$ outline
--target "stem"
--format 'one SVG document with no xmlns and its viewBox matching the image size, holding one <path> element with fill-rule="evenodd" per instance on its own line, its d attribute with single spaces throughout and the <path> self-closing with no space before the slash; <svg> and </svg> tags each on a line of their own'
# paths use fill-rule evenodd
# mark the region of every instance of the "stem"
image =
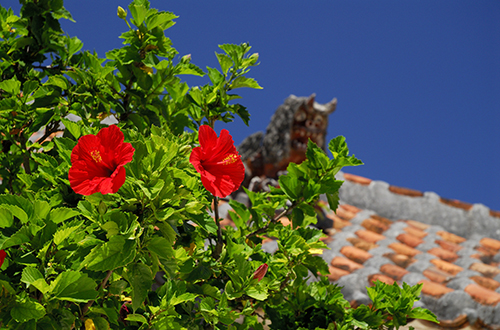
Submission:
<svg viewBox="0 0 500 330">
<path fill-rule="evenodd" d="M 251 233 L 246 236 L 247 239 L 261 233 L 265 232 L 269 228 L 270 224 L 275 223 L 289 212 L 295 208 L 298 204 L 299 203 L 294 202 L 293 203 L 289 208 L 284 210 L 274 218 L 270 221 L 263 227 L 258 229 L 255 231 Z"/>
<path fill-rule="evenodd" d="M 99 291 L 103 289 L 113 272 L 113 270 L 109 270 L 106 275 L 106 276 L 101 283 L 99 287 Z M 81 317 L 82 321 L 85 314 L 86 314 L 88 310 L 92 305 L 94 301 L 95 300 L 92 300 L 88 302 L 87 303 L 83 308 L 82 311 L 82 319 Z"/>
<path fill-rule="evenodd" d="M 218 208 L 218 197 L 214 195 L 214 201 L 213 199 L 214 207 L 213 205 L 214 214 L 217 226 L 217 239 L 215 249 L 213 253 L 213 255 L 214 259 L 218 259 L 222 251 L 223 243 L 222 233 L 222 229 L 220 223 Z"/>
</svg>

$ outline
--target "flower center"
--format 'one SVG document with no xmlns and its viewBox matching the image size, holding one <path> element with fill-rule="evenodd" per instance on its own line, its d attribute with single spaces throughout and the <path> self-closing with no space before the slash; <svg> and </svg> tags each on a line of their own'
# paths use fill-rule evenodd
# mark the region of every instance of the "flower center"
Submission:
<svg viewBox="0 0 500 330">
<path fill-rule="evenodd" d="M 102 162 L 102 158 L 99 151 L 97 150 L 93 150 L 91 153 L 91 157 L 93 158 L 96 163 L 98 163 Z"/>
<path fill-rule="evenodd" d="M 236 154 L 231 154 L 227 156 L 219 163 L 222 165 L 229 165 L 235 163 L 238 159 L 238 155 Z"/>
</svg>

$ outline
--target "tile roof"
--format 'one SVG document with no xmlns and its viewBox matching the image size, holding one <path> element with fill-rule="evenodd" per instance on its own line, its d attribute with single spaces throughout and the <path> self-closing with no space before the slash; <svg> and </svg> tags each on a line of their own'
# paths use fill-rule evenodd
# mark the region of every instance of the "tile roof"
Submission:
<svg viewBox="0 0 500 330">
<path fill-rule="evenodd" d="M 329 265 L 329 280 L 343 286 L 342 291 L 346 299 L 354 305 L 371 303 L 365 289 L 377 280 L 391 284 L 395 281 L 412 285 L 423 283 L 421 300 L 416 303 L 437 315 L 442 328 L 463 328 L 470 325 L 477 328 L 500 329 L 500 212 L 488 210 L 483 204 L 471 204 L 439 197 L 434 193 L 424 193 L 345 173 L 339 173 L 339 179 L 345 181 L 340 192 L 341 204 L 335 213 L 324 206 L 333 228 L 324 231 L 329 235 L 324 241 L 329 248 L 321 255 Z M 269 241 L 266 251 L 273 251 L 277 245 Z M 422 329 L 422 323 L 412 324 L 416 329 Z"/>
</svg>

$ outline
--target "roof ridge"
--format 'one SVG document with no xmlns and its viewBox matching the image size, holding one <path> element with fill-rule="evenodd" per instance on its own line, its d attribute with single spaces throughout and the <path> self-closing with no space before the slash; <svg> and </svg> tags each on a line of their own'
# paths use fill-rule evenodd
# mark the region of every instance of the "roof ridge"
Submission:
<svg viewBox="0 0 500 330">
<path fill-rule="evenodd" d="M 376 180 L 349 173 L 339 172 L 336 178 L 344 181 L 339 193 L 341 201 L 359 208 L 372 210 L 381 216 L 391 219 L 413 219 L 431 225 L 441 225 L 453 233 L 467 238 L 474 233 L 497 239 L 500 239 L 500 211 L 492 210 L 480 203 L 470 203 L 442 197 L 433 192 L 423 192 L 408 188 L 391 185 L 383 181 Z"/>
</svg>

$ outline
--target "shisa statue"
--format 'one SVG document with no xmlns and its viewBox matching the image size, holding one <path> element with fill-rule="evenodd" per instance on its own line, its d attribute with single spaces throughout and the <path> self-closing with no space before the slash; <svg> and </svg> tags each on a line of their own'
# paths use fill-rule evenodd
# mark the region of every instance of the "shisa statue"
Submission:
<svg viewBox="0 0 500 330">
<path fill-rule="evenodd" d="M 267 190 L 269 184 L 276 185 L 278 176 L 285 170 L 290 162 L 301 163 L 306 157 L 307 144 L 309 139 L 316 143 L 319 147 L 326 151 L 326 139 L 329 114 L 335 111 L 337 103 L 336 98 L 325 104 L 315 103 L 315 93 L 308 97 L 298 97 L 291 95 L 278 108 L 272 117 L 265 134 L 261 132 L 257 132 L 247 137 L 237 148 L 246 167 L 246 174 L 243 185 L 251 190 Z"/>
</svg>

